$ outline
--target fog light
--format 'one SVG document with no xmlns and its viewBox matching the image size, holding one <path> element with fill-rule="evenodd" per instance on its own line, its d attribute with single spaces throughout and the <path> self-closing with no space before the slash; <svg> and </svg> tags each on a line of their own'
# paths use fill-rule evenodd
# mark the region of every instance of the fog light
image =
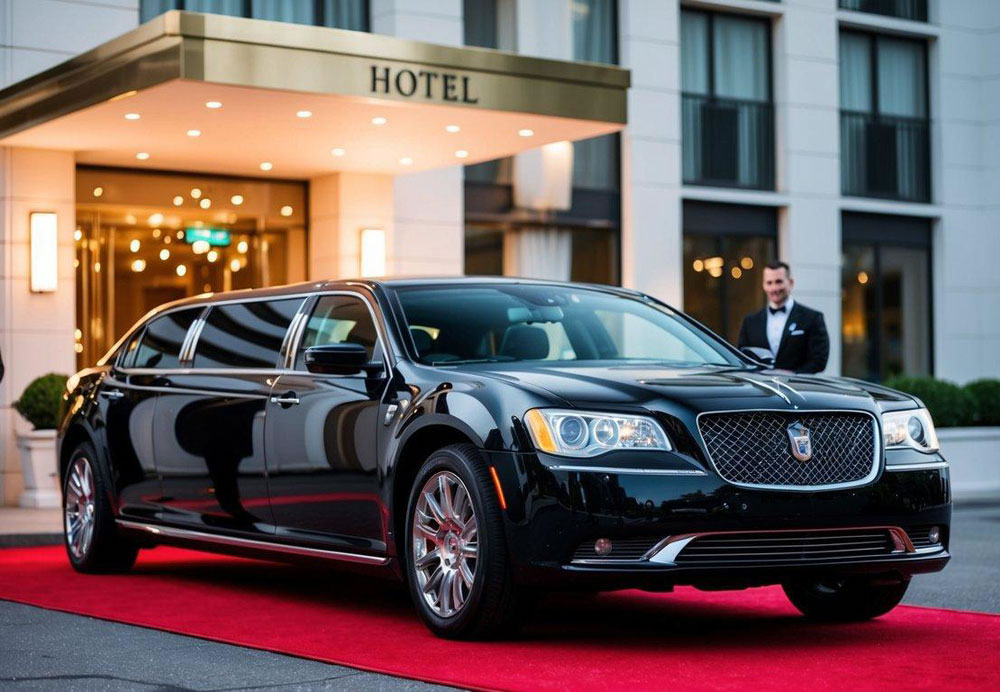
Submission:
<svg viewBox="0 0 1000 692">
<path fill-rule="evenodd" d="M 595 553 L 600 556 L 607 556 L 612 550 L 612 542 L 606 538 L 600 538 L 595 542 L 594 547 Z"/>
<path fill-rule="evenodd" d="M 928 539 L 930 543 L 935 544 L 939 543 L 941 535 L 940 528 L 936 526 L 934 526 L 929 529 L 928 535 Z"/>
</svg>

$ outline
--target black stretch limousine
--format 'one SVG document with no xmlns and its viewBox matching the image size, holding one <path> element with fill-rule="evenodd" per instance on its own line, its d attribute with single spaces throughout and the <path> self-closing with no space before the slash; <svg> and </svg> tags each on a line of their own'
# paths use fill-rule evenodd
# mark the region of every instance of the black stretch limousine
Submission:
<svg viewBox="0 0 1000 692">
<path fill-rule="evenodd" d="M 139 549 L 167 542 L 261 557 L 331 560 L 404 579 L 427 626 L 444 637 L 483 637 L 511 631 L 527 610 L 520 599 L 544 588 L 602 590 L 633 587 L 666 592 L 679 583 L 713 590 L 781 583 L 792 603 L 810 618 L 865 620 L 888 612 L 900 601 L 913 574 L 942 570 L 949 558 L 949 469 L 940 455 L 932 421 L 918 400 L 882 387 L 847 379 L 780 374 L 738 351 L 686 316 L 643 294 L 615 288 L 518 280 L 464 278 L 317 283 L 197 297 L 164 306 L 141 320 L 96 366 L 71 377 L 59 444 L 68 556 L 75 569 L 91 572 L 129 569 Z"/>
</svg>

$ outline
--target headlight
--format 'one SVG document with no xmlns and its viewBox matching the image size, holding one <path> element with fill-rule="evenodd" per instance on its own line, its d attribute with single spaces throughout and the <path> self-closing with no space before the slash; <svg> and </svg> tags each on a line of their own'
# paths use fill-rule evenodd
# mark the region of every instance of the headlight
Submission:
<svg viewBox="0 0 1000 692">
<path fill-rule="evenodd" d="M 882 419 L 885 447 L 890 448 L 909 447 L 924 452 L 931 452 L 938 451 L 939 444 L 930 414 L 925 408 L 882 413 Z"/>
<path fill-rule="evenodd" d="M 556 409 L 534 409 L 527 412 L 525 419 L 533 441 L 537 449 L 547 453 L 580 457 L 591 457 L 613 450 L 629 449 L 670 451 L 672 447 L 666 434 L 657 422 L 650 417 L 608 413 L 598 413 Z"/>
</svg>

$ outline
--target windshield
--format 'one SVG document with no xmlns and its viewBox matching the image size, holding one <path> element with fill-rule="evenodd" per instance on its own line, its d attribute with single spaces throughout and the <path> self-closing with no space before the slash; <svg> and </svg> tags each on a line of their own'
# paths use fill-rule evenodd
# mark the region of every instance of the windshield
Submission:
<svg viewBox="0 0 1000 692">
<path fill-rule="evenodd" d="M 740 360 L 721 344 L 673 312 L 648 301 L 581 287 L 520 284 L 462 284 L 446 286 L 411 287 L 396 289 L 420 362 L 439 365 L 479 362 L 545 361 L 549 362 L 612 361 L 663 363 L 678 366 L 741 365 Z"/>
</svg>

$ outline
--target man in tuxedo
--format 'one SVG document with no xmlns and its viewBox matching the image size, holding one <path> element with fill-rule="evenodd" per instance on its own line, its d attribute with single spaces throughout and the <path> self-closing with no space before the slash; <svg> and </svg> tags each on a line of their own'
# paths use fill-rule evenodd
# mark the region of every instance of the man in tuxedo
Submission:
<svg viewBox="0 0 1000 692">
<path fill-rule="evenodd" d="M 829 354 L 829 339 L 822 314 L 793 300 L 791 294 L 794 283 L 788 264 L 780 261 L 772 261 L 763 269 L 763 289 L 767 296 L 768 304 L 763 310 L 746 316 L 743 320 L 738 339 L 738 346 L 742 348 L 747 346 L 767 349 L 774 355 L 774 369 L 802 373 L 819 373 L 826 367 Z"/>
</svg>

